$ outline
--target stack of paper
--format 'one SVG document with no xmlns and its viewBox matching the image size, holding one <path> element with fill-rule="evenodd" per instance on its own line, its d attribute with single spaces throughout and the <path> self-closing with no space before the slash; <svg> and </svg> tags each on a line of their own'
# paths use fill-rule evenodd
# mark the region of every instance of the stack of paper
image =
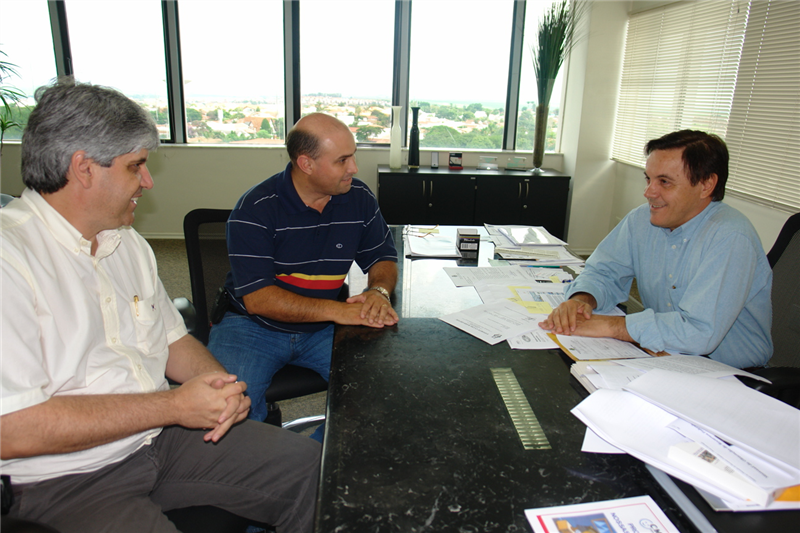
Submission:
<svg viewBox="0 0 800 533">
<path fill-rule="evenodd" d="M 565 265 L 580 265 L 584 263 L 583 259 L 573 256 L 566 248 L 566 243 L 550 234 L 543 226 L 504 226 L 484 224 L 495 246 L 495 252 L 499 255 L 513 264 L 529 264 L 558 266 Z"/>
<path fill-rule="evenodd" d="M 405 226 L 403 234 L 405 245 L 406 255 L 409 257 L 424 258 L 459 258 L 460 256 L 456 248 L 455 229 L 447 227 L 447 228 L 416 226 Z"/>
<path fill-rule="evenodd" d="M 765 378 L 708 358 L 688 355 L 667 355 L 669 356 L 641 359 L 627 359 L 611 361 L 578 361 L 570 367 L 571 374 L 590 392 L 603 388 L 617 390 L 622 390 L 624 386 L 651 370 L 658 369 L 713 378 L 726 378 L 737 375 L 744 376 L 769 383 Z"/>
<path fill-rule="evenodd" d="M 599 389 L 571 411 L 606 443 L 678 478 L 722 500 L 730 510 L 755 510 L 798 507 L 798 502 L 779 501 L 786 490 L 800 483 L 800 411 L 735 381 L 654 369 L 617 390 Z M 600 451 L 600 447 L 584 443 L 584 451 Z"/>
</svg>

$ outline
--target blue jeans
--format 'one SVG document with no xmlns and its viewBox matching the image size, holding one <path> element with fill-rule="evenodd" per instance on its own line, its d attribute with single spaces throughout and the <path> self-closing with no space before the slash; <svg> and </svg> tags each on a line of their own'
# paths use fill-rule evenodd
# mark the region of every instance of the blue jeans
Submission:
<svg viewBox="0 0 800 533">
<path fill-rule="evenodd" d="M 220 323 L 211 328 L 208 349 L 228 371 L 247 383 L 247 392 L 252 402 L 249 418 L 263 422 L 267 416 L 267 411 L 264 395 L 275 373 L 288 364 L 309 368 L 320 374 L 326 381 L 329 379 L 334 327 L 332 324 L 317 332 L 294 334 L 277 332 L 261 327 L 246 316 L 228 312 Z"/>
</svg>

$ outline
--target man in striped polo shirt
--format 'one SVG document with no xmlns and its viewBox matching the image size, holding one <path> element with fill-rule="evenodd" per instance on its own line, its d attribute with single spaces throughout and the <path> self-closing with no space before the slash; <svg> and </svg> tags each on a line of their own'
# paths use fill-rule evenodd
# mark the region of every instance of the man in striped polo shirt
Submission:
<svg viewBox="0 0 800 533">
<path fill-rule="evenodd" d="M 231 269 L 225 287 L 230 301 L 228 311 L 220 323 L 211 328 L 209 349 L 226 368 L 248 383 L 248 393 L 253 400 L 249 418 L 263 421 L 267 414 L 265 402 L 261 400 L 275 373 L 288 363 L 313 369 L 328 380 L 333 338 L 333 324 L 346 324 L 380 328 L 397 324 L 398 317 L 389 301 L 397 279 L 397 254 L 390 231 L 381 214 L 374 196 L 365 184 L 354 176 L 358 170 L 355 159 L 356 146 L 352 133 L 341 121 L 325 114 L 315 113 L 302 118 L 288 134 L 286 144 L 291 161 L 284 170 L 250 189 L 238 201 L 227 223 L 227 238 Z M 354 259 L 368 276 L 368 290 L 343 302 L 336 300 Z"/>
</svg>

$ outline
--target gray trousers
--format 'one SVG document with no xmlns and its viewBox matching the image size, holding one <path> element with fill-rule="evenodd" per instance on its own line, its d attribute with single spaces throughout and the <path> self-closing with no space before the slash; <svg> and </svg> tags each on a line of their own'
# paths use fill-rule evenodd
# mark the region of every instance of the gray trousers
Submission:
<svg viewBox="0 0 800 533">
<path fill-rule="evenodd" d="M 69 475 L 41 482 L 14 486 L 15 501 L 9 515 L 46 523 L 64 533 L 107 532 L 111 533 L 176 532 L 176 528 L 161 511 L 199 505 L 213 505 L 250 519 L 273 525 L 279 533 L 312 531 L 319 472 L 320 444 L 312 439 L 266 424 L 246 420 L 233 428 L 216 444 L 203 442 L 204 430 L 190 430 L 176 426 L 165 428 L 152 445 L 144 447 L 124 460 L 90 473 Z"/>
</svg>

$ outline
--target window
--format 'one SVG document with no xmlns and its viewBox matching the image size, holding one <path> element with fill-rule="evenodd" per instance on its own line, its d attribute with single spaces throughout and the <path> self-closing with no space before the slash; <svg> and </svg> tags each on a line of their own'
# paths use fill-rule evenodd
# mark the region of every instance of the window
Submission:
<svg viewBox="0 0 800 533">
<path fill-rule="evenodd" d="M 162 140 L 171 138 L 167 97 L 166 71 L 161 4 L 158 0 L 116 0 L 112 2 L 98 2 L 90 0 L 67 0 L 65 6 L 67 14 L 73 71 L 78 81 L 113 87 L 136 101 L 149 111 L 155 120 Z"/>
<path fill-rule="evenodd" d="M 32 64 L 54 63 L 60 75 L 73 74 L 78 80 L 116 87 L 149 110 L 158 124 L 162 139 L 166 142 L 283 144 L 287 127 L 308 111 L 329 112 L 349 124 L 359 142 L 389 144 L 390 104 L 402 105 L 410 123 L 411 105 L 420 105 L 421 147 L 513 150 L 517 138 L 516 119 L 533 94 L 531 74 L 520 76 L 520 67 L 530 70 L 529 52 L 523 45 L 526 4 L 529 24 L 535 24 L 539 11 L 554 0 L 465 0 L 458 2 L 438 0 L 334 0 L 117 0 L 108 3 L 95 0 L 6 0 L 2 27 L 2 46 L 24 40 L 26 48 L 16 55 L 41 54 Z M 561 104 L 551 102 L 551 122 L 556 126 Z M 48 10 L 56 55 L 49 49 Z M 530 140 L 520 135 L 521 149 L 529 149 Z M 39 86 L 55 76 L 54 72 L 35 83 Z M 24 19 L 27 24 L 12 28 L 15 21 Z"/>
<path fill-rule="evenodd" d="M 282 145 L 285 134 L 284 70 L 283 61 L 283 4 L 282 0 L 254 1 L 231 0 L 221 3 L 214 0 L 195 1 L 178 3 L 185 106 L 186 110 L 187 138 L 188 143 L 218 143 L 223 142 L 273 144 Z"/>
<path fill-rule="evenodd" d="M 313 1 L 300 1 L 300 81 L 302 96 L 301 116 L 317 111 L 334 115 L 352 128 L 359 142 L 389 143 L 393 70 L 394 19 L 395 5 L 393 0 Z"/>
<path fill-rule="evenodd" d="M 5 0 L 3 6 L 3 16 L 0 16 L 0 48 L 6 55 L 0 56 L 0 60 L 13 64 L 18 76 L 11 76 L 2 83 L 15 88 L 27 96 L 12 111 L 10 120 L 24 125 L 34 105 L 33 94 L 38 87 L 48 84 L 56 75 L 56 68 L 54 59 L 47 3 L 43 1 L 35 2 L 28 0 Z M 4 140 L 20 139 L 22 131 L 20 127 L 13 127 L 4 132 Z"/>
<path fill-rule="evenodd" d="M 708 2 L 682 2 L 632 15 L 629 22 L 612 152 L 614 160 L 643 167 L 645 143 L 649 140 L 679 129 L 697 129 L 725 136 L 746 22 L 746 3 L 735 0 Z"/>
<path fill-rule="evenodd" d="M 413 0 L 411 18 L 409 93 L 411 105 L 420 105 L 420 147 L 491 149 L 502 149 L 505 103 L 508 85 L 512 26 L 513 0 L 471 1 L 452 2 L 431 0 Z"/>
<path fill-rule="evenodd" d="M 752 3 L 726 138 L 731 156 L 730 174 L 727 189 L 731 194 L 775 208 L 796 212 L 800 207 L 800 74 L 800 39 L 797 32 L 800 27 L 800 2 L 760 1 Z"/>
<path fill-rule="evenodd" d="M 539 22 L 542 16 L 549 7 L 551 2 L 529 2 L 526 7 L 525 22 L 525 36 L 523 54 L 521 65 L 521 75 L 516 135 L 516 150 L 533 151 L 535 117 L 535 110 L 537 103 L 537 83 L 533 67 L 531 48 L 535 41 Z M 563 82 L 567 66 L 565 61 L 561 68 L 555 81 L 553 91 L 548 110 L 548 123 L 545 144 L 545 152 L 552 152 L 557 150 L 559 146 L 561 119 L 561 107 L 563 90 Z"/>
</svg>

